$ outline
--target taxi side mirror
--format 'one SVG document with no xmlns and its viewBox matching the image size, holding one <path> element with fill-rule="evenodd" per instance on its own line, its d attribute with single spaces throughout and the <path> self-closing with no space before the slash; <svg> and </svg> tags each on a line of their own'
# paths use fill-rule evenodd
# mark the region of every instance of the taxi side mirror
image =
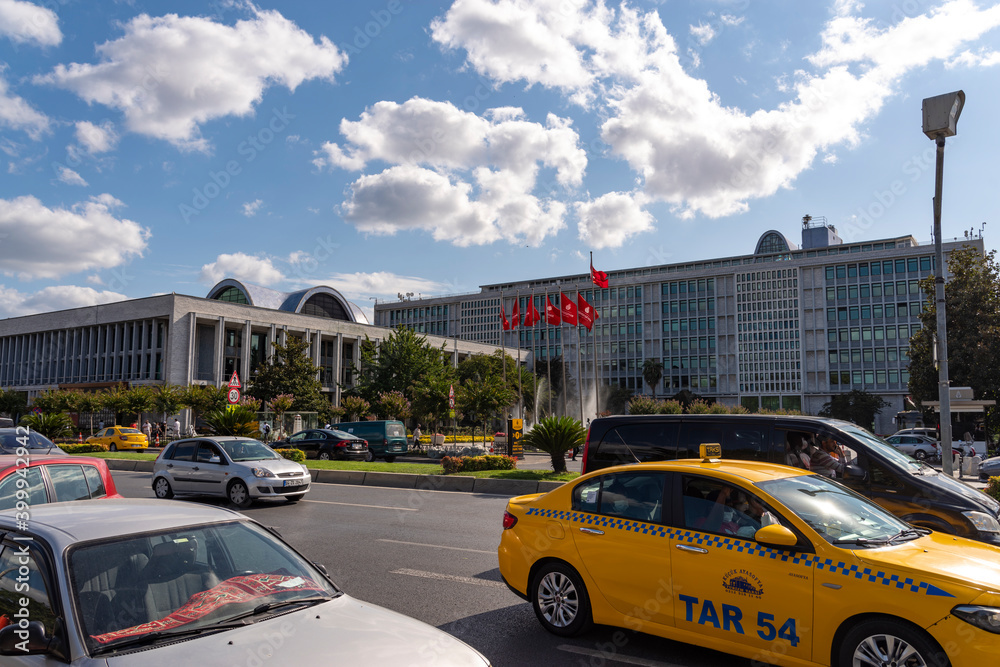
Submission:
<svg viewBox="0 0 1000 667">
<path fill-rule="evenodd" d="M 768 546 L 783 547 L 790 547 L 795 546 L 798 542 L 797 536 L 788 528 L 780 524 L 771 524 L 761 528 L 755 533 L 754 538 L 757 542 Z"/>
</svg>

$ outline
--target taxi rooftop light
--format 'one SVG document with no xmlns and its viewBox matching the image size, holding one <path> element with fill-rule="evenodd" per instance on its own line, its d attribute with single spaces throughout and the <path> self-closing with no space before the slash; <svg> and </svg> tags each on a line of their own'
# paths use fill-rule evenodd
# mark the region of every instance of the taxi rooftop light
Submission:
<svg viewBox="0 0 1000 667">
<path fill-rule="evenodd" d="M 699 445 L 700 455 L 703 461 L 704 462 L 709 462 L 718 461 L 721 457 L 722 454 L 721 449 L 721 445 L 718 443 L 707 443 Z"/>
</svg>

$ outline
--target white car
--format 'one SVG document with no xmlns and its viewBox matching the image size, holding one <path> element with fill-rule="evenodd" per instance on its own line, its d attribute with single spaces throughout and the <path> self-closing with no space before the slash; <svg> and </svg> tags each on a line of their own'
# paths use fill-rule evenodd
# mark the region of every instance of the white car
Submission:
<svg viewBox="0 0 1000 667">
<path fill-rule="evenodd" d="M 986 448 L 987 450 L 985 441 L 977 440 L 970 442 L 961 440 L 961 434 L 952 433 L 952 444 L 953 448 L 958 449 L 962 452 L 963 456 L 985 456 Z M 920 435 L 929 438 L 940 445 L 936 428 L 923 427 L 916 427 L 898 431 L 893 435 Z"/>
<path fill-rule="evenodd" d="M 157 498 L 168 499 L 178 495 L 210 495 L 226 497 L 237 507 L 244 508 L 259 498 L 283 498 L 294 503 L 301 499 L 309 489 L 311 481 L 309 470 L 303 465 L 284 458 L 268 446 L 251 438 L 231 436 L 190 438 L 172 442 L 161 452 L 154 464 L 152 486 Z"/>
<path fill-rule="evenodd" d="M 18 510 L 0 511 L 0 662 L 5 667 L 42 667 L 59 664 L 74 667 L 112 667 L 261 665 L 277 667 L 322 665 L 490 667 L 485 657 L 462 641 L 427 624 L 345 595 L 327 576 L 322 566 L 314 565 L 269 530 L 237 512 L 217 507 L 149 499 L 109 499 L 33 506 L 26 520 Z"/>
</svg>

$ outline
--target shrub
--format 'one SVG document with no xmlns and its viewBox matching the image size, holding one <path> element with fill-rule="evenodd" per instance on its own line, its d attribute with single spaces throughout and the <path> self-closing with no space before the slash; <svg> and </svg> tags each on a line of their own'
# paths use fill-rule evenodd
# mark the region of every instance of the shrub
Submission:
<svg viewBox="0 0 1000 667">
<path fill-rule="evenodd" d="M 74 443 L 70 444 L 61 444 L 60 448 L 68 454 L 79 454 L 99 452 L 105 452 L 109 451 L 108 445 L 97 443 L 83 443 L 81 444 Z"/>
<path fill-rule="evenodd" d="M 280 449 L 275 449 L 276 452 L 286 459 L 299 463 L 304 463 L 306 459 L 305 453 L 301 449 L 287 448 Z"/>
<path fill-rule="evenodd" d="M 503 455 L 484 455 L 469 457 L 443 457 L 441 461 L 445 474 L 453 474 L 459 472 L 469 472 L 491 470 L 512 470 L 516 468 L 516 459 Z"/>
<path fill-rule="evenodd" d="M 1000 477 L 996 476 L 989 478 L 987 486 L 984 491 L 988 495 L 989 495 L 995 499 L 1000 500 Z"/>
<path fill-rule="evenodd" d="M 688 407 L 688 414 L 706 414 L 710 413 L 711 409 L 710 405 L 705 400 L 698 399 L 691 402 Z"/>
<path fill-rule="evenodd" d="M 646 396 L 638 395 L 632 398 L 629 402 L 629 414 L 636 415 L 644 415 L 657 414 L 661 402 Z"/>
<path fill-rule="evenodd" d="M 670 399 L 662 401 L 659 410 L 659 414 L 683 414 L 683 405 L 677 400 Z"/>
<path fill-rule="evenodd" d="M 446 456 L 441 459 L 441 464 L 445 474 L 452 474 L 460 472 L 463 470 L 464 459 L 461 457 L 456 457 Z"/>
<path fill-rule="evenodd" d="M 729 408 L 725 405 L 720 403 L 714 403 L 709 406 L 709 414 L 730 414 L 731 412 Z"/>
</svg>

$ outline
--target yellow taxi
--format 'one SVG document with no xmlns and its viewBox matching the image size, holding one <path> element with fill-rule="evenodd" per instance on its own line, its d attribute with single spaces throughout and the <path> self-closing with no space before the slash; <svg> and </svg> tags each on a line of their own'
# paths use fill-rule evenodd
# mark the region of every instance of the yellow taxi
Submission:
<svg viewBox="0 0 1000 667">
<path fill-rule="evenodd" d="M 94 435 L 87 438 L 86 442 L 106 445 L 110 451 L 129 450 L 145 450 L 148 446 L 148 440 L 145 434 L 135 428 L 116 425 L 103 429 Z"/>
<path fill-rule="evenodd" d="M 515 594 L 531 602 L 542 626 L 558 636 L 575 636 L 595 623 L 639 631 L 778 665 L 891 666 L 903 667 L 1000 665 L 1000 547 L 911 526 L 829 478 L 781 465 L 710 458 L 720 453 L 708 446 L 704 458 L 613 467 L 587 474 L 550 492 L 511 498 L 505 511 L 498 555 L 502 579 Z"/>
</svg>

